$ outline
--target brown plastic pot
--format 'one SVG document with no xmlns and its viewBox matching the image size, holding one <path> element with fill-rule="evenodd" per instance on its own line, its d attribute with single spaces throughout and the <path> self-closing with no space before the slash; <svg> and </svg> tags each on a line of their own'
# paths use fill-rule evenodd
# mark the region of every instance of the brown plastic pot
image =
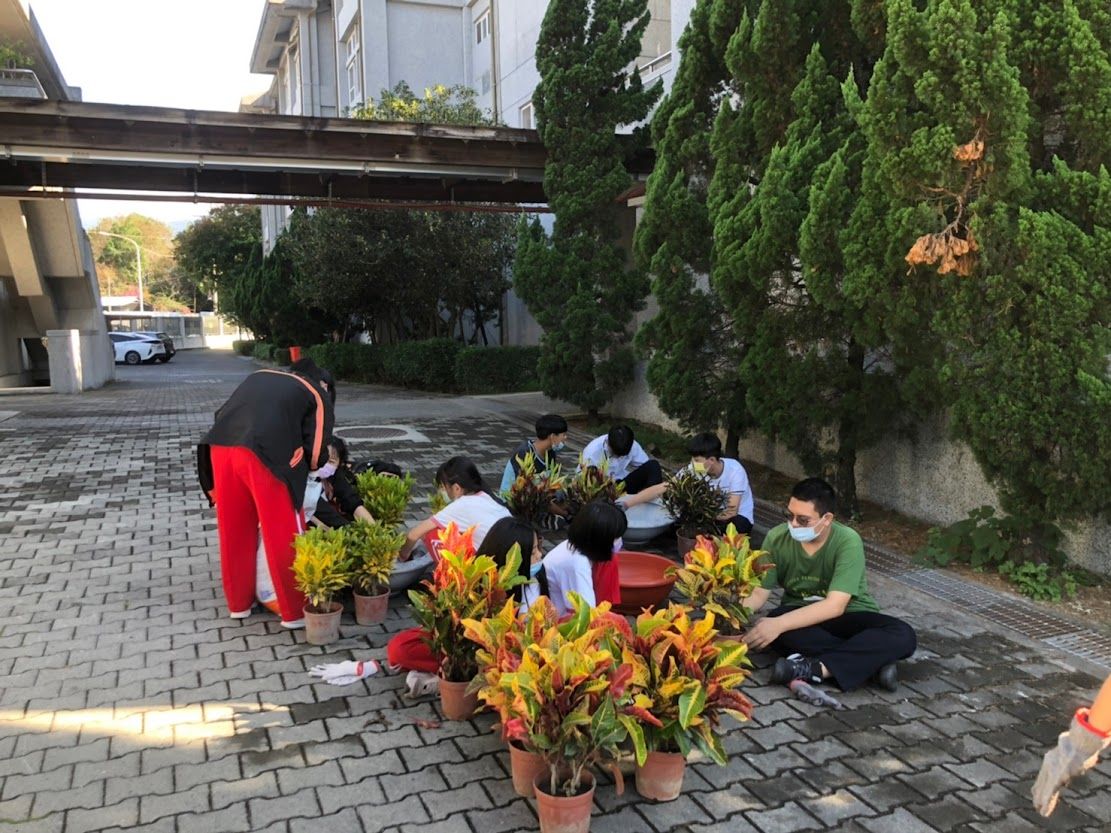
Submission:
<svg viewBox="0 0 1111 833">
<path fill-rule="evenodd" d="M 689 538 L 677 533 L 677 546 L 678 556 L 681 560 L 695 547 L 696 541 L 696 537 L 691 537 Z"/>
<path fill-rule="evenodd" d="M 549 768 L 543 757 L 536 753 L 527 750 L 516 741 L 510 741 L 509 746 L 512 778 L 515 792 L 522 797 L 530 798 L 534 796 L 534 782 L 537 777 L 549 773 Z"/>
<path fill-rule="evenodd" d="M 614 611 L 623 615 L 637 616 L 646 608 L 655 608 L 664 604 L 676 581 L 675 576 L 665 577 L 667 570 L 676 566 L 674 560 L 650 553 L 622 550 L 615 555 L 618 563 L 620 594 L 621 602 L 613 607 Z"/>
<path fill-rule="evenodd" d="M 340 621 L 343 611 L 342 605 L 338 602 L 330 602 L 330 612 L 322 613 L 313 612 L 307 606 L 304 610 L 306 640 L 308 644 L 317 645 L 328 645 L 338 640 Z"/>
<path fill-rule="evenodd" d="M 357 592 L 353 593 L 355 604 L 355 612 L 356 620 L 359 625 L 370 625 L 384 622 L 388 611 L 389 592 L 388 588 L 385 592 L 373 595 L 363 595 Z"/>
<path fill-rule="evenodd" d="M 477 692 L 466 692 L 471 682 L 452 682 L 440 676 L 439 691 L 442 709 L 446 720 L 467 720 L 474 716 L 478 707 L 478 701 Z"/>
<path fill-rule="evenodd" d="M 595 788 L 593 776 L 584 772 L 582 779 L 584 785 L 589 785 L 587 789 L 578 795 L 571 797 L 550 795 L 546 790 L 550 787 L 548 772 L 538 775 L 533 781 L 541 833 L 588 833 L 590 824 Z"/>
<path fill-rule="evenodd" d="M 685 756 L 680 753 L 653 751 L 648 753 L 645 763 L 636 769 L 636 787 L 638 794 L 645 798 L 661 801 L 673 801 L 681 794 L 686 762 Z"/>
</svg>

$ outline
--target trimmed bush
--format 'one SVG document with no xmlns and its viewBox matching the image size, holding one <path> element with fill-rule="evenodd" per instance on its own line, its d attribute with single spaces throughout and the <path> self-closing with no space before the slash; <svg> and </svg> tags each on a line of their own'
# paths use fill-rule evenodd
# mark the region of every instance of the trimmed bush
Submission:
<svg viewBox="0 0 1111 833">
<path fill-rule="evenodd" d="M 266 342 L 255 342 L 253 349 L 253 354 L 254 358 L 263 361 L 271 361 L 274 345 Z"/>
<path fill-rule="evenodd" d="M 286 347 L 275 347 L 272 352 L 272 358 L 271 360 L 282 366 L 289 366 L 291 362 L 290 348 Z"/>
<path fill-rule="evenodd" d="M 385 379 L 388 383 L 405 387 L 446 392 L 455 390 L 455 359 L 461 348 L 460 344 L 450 339 L 431 339 L 422 341 L 407 342 L 382 348 Z"/>
<path fill-rule="evenodd" d="M 318 366 L 328 369 L 339 379 L 370 384 L 383 382 L 383 375 L 380 348 L 376 346 L 354 343 L 324 343 L 305 348 L 304 355 L 312 358 Z"/>
<path fill-rule="evenodd" d="M 461 348 L 455 362 L 455 387 L 463 393 L 478 394 L 506 393 L 539 389 L 538 366 L 540 347 L 509 346 L 483 347 L 476 346 Z"/>
<path fill-rule="evenodd" d="M 236 340 L 232 342 L 232 348 L 235 353 L 241 356 L 253 356 L 256 342 L 253 340 Z"/>
</svg>

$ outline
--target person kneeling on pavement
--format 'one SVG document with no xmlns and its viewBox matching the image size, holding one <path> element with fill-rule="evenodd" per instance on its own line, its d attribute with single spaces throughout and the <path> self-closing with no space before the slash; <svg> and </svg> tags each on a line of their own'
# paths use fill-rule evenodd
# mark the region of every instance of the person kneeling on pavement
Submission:
<svg viewBox="0 0 1111 833">
<path fill-rule="evenodd" d="M 769 531 L 762 546 L 769 554 L 774 567 L 765 574 L 763 583 L 744 602 L 755 613 L 765 605 L 774 586 L 785 590 L 780 605 L 749 627 L 743 639 L 751 649 L 772 649 L 783 655 L 775 664 L 771 681 L 785 684 L 797 679 L 816 685 L 831 679 L 844 691 L 855 689 L 873 679 L 890 692 L 897 688 L 896 661 L 911 656 L 916 648 L 916 633 L 907 623 L 882 613 L 867 589 L 863 543 L 857 532 L 835 521 L 836 496 L 832 487 L 820 478 L 808 478 L 793 486 L 785 523 Z"/>
</svg>

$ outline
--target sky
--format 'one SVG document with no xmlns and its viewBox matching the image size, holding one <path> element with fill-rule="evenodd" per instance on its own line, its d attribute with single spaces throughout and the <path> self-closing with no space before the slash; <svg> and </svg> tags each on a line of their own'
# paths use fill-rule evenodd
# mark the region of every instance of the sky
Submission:
<svg viewBox="0 0 1111 833">
<path fill-rule="evenodd" d="M 232 111 L 236 111 L 242 96 L 267 90 L 272 77 L 249 73 L 249 63 L 265 0 L 48 0 L 30 0 L 30 6 L 69 85 L 81 87 L 84 101 Z M 84 226 L 91 227 L 102 217 L 138 212 L 170 224 L 176 232 L 187 222 L 207 213 L 212 206 L 194 204 L 82 200 L 79 207 Z"/>
</svg>

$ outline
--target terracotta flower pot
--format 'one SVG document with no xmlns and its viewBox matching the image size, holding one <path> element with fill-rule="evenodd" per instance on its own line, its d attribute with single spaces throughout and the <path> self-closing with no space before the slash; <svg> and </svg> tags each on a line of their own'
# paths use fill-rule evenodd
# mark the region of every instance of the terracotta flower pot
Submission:
<svg viewBox="0 0 1111 833">
<path fill-rule="evenodd" d="M 355 612 L 356 620 L 359 625 L 370 625 L 383 622 L 386 618 L 390 593 L 388 588 L 385 592 L 373 595 L 363 595 L 357 592 L 353 593 L 355 604 Z"/>
<path fill-rule="evenodd" d="M 588 833 L 590 824 L 595 786 L 593 776 L 584 772 L 582 779 L 583 786 L 587 788 L 581 794 L 571 797 L 550 795 L 546 790 L 550 787 L 549 774 L 545 773 L 539 775 L 533 780 L 541 833 Z"/>
<path fill-rule="evenodd" d="M 534 797 L 534 782 L 537 777 L 549 773 L 549 768 L 542 756 L 534 752 L 529 751 L 515 741 L 508 743 L 511 761 L 511 771 L 514 788 L 518 795 L 528 798 Z"/>
<path fill-rule="evenodd" d="M 330 602 L 330 612 L 322 613 L 313 612 L 307 606 L 304 610 L 306 640 L 308 644 L 317 645 L 328 645 L 338 640 L 340 620 L 343 612 L 343 606 L 338 602 Z"/>
<path fill-rule="evenodd" d="M 471 681 L 461 682 L 455 682 L 444 679 L 441 675 L 439 686 L 440 699 L 445 718 L 449 720 L 467 720 L 474 716 L 478 707 L 478 701 L 477 692 L 466 693 Z"/>
<path fill-rule="evenodd" d="M 685 756 L 680 753 L 653 751 L 648 753 L 645 764 L 636 768 L 636 791 L 643 797 L 659 801 L 673 801 L 681 794 L 686 762 Z"/>
</svg>

